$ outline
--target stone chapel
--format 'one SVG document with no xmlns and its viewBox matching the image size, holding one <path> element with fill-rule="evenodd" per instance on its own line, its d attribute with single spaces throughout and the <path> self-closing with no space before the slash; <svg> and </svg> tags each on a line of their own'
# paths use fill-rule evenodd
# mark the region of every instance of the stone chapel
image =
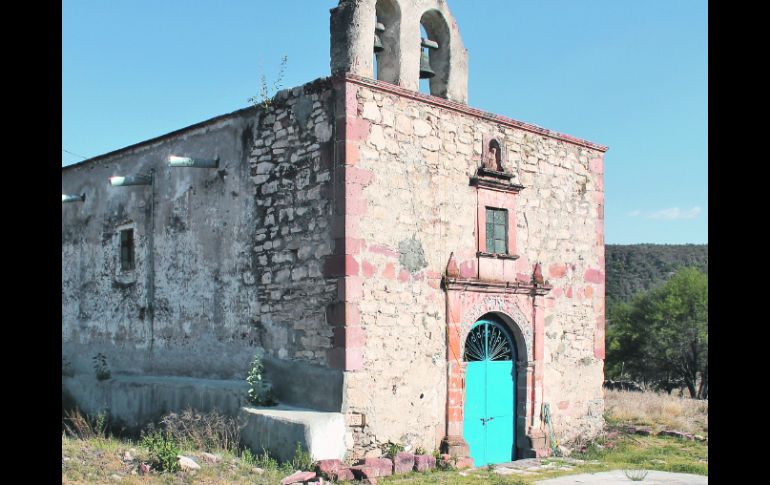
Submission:
<svg viewBox="0 0 770 485">
<path fill-rule="evenodd" d="M 468 55 L 446 0 L 342 0 L 331 11 L 331 75 L 279 93 L 270 102 L 220 116 L 62 169 L 62 389 L 86 411 L 108 410 L 115 419 L 136 426 L 172 409 L 214 409 L 244 418 L 243 439 L 259 451 L 263 445 L 280 456 L 290 456 L 297 440 L 317 459 L 378 457 L 389 442 L 472 458 L 476 466 L 550 454 L 549 429 L 560 442 L 596 435 L 603 427 L 604 288 L 604 146 L 468 106 Z M 254 354 L 262 354 L 279 406 L 258 409 L 247 404 L 244 379 Z M 111 370 L 108 379 L 94 375 L 94 362 L 101 358 Z M 419 92 L 420 79 L 429 79 L 430 94 Z"/>
</svg>

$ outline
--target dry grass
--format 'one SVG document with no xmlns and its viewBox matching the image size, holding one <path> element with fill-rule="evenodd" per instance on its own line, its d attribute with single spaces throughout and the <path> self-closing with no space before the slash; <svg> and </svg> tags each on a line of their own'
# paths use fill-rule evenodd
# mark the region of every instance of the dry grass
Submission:
<svg viewBox="0 0 770 485">
<path fill-rule="evenodd" d="M 145 472 L 141 466 L 151 464 L 158 458 L 157 451 L 150 450 L 144 440 L 135 441 L 127 437 L 116 437 L 110 433 L 106 415 L 88 416 L 75 409 L 64 413 L 62 427 L 62 483 L 69 485 L 91 483 L 154 484 L 189 484 L 223 485 L 228 484 L 273 485 L 294 471 L 289 463 L 280 464 L 274 460 L 260 460 L 243 452 L 239 447 L 239 430 L 236 420 L 213 411 L 205 413 L 189 409 L 182 412 L 165 414 L 158 425 L 148 426 L 144 431 L 145 436 L 160 428 L 169 433 L 178 444 L 180 454 L 193 459 L 201 466 L 201 470 L 191 471 L 163 472 L 155 469 Z M 204 456 L 204 450 L 219 458 L 213 463 L 209 462 L 210 456 Z"/>
<path fill-rule="evenodd" d="M 63 429 L 69 436 L 82 440 L 97 438 L 105 438 L 107 435 L 107 430 L 106 415 L 103 414 L 94 416 L 89 416 L 82 414 L 78 408 L 72 410 L 64 411 L 64 417 L 62 421 Z"/>
<path fill-rule="evenodd" d="M 605 403 L 607 419 L 611 423 L 622 423 L 651 426 L 654 430 L 667 429 L 682 431 L 693 434 L 708 435 L 708 400 L 698 400 L 674 396 L 663 393 L 605 390 Z"/>
<path fill-rule="evenodd" d="M 153 470 L 143 476 L 139 471 L 139 463 L 149 463 L 150 457 L 149 452 L 139 444 L 110 437 L 103 439 L 92 438 L 82 440 L 62 434 L 62 485 L 99 484 L 146 485 L 192 484 L 211 485 L 274 485 L 291 472 L 278 469 L 268 470 L 258 473 L 253 465 L 245 462 L 230 452 L 222 450 L 216 453 L 221 459 L 217 464 L 206 463 L 199 451 L 185 451 L 184 455 L 194 459 L 202 468 L 196 471 L 181 471 L 174 473 L 162 473 Z M 123 459 L 126 452 L 133 454 L 133 459 L 129 460 Z"/>
<path fill-rule="evenodd" d="M 213 411 L 206 413 L 199 412 L 191 409 L 187 409 L 180 413 L 167 413 L 160 422 L 175 440 L 190 448 L 210 451 L 220 449 L 230 451 L 237 450 L 240 439 L 239 426 L 235 419 Z"/>
</svg>

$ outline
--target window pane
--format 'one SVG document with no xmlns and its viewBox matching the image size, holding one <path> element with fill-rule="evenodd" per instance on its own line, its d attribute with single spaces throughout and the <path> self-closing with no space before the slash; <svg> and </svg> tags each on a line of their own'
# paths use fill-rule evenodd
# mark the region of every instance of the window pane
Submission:
<svg viewBox="0 0 770 485">
<path fill-rule="evenodd" d="M 120 231 L 120 260 L 121 270 L 134 270 L 134 251 L 133 230 L 130 229 Z"/>
<path fill-rule="evenodd" d="M 486 252 L 500 254 L 507 254 L 508 210 L 502 209 L 486 208 Z"/>
</svg>

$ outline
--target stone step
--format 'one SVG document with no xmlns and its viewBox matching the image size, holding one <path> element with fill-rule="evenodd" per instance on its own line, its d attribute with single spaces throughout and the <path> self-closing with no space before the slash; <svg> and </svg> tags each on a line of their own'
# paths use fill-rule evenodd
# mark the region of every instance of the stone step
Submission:
<svg viewBox="0 0 770 485">
<path fill-rule="evenodd" d="M 243 426 L 241 430 L 241 442 L 256 454 L 261 454 L 263 448 L 269 451 L 270 455 L 281 460 L 291 460 L 294 456 L 297 443 L 310 453 L 313 460 L 334 459 L 343 459 L 345 452 L 345 430 L 344 417 L 342 413 L 319 411 L 280 404 L 274 407 L 241 407 L 239 414 L 239 423 Z"/>
</svg>

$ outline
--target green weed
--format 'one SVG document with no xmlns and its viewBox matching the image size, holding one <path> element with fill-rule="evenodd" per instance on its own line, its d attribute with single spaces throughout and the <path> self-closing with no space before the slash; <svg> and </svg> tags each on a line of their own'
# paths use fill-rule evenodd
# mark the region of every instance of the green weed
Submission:
<svg viewBox="0 0 770 485">
<path fill-rule="evenodd" d="M 291 460 L 291 464 L 294 470 L 301 470 L 306 471 L 310 470 L 313 464 L 312 458 L 309 452 L 303 448 L 299 442 L 297 442 L 293 459 Z"/>
<path fill-rule="evenodd" d="M 388 456 L 394 459 L 398 453 L 404 450 L 404 446 L 400 444 L 396 443 L 389 442 L 384 445 L 384 452 L 385 456 Z"/>
<path fill-rule="evenodd" d="M 141 445 L 149 450 L 152 467 L 160 471 L 167 472 L 175 472 L 179 470 L 178 456 L 180 452 L 179 445 L 169 431 L 157 431 L 147 435 L 142 438 Z"/>
</svg>

